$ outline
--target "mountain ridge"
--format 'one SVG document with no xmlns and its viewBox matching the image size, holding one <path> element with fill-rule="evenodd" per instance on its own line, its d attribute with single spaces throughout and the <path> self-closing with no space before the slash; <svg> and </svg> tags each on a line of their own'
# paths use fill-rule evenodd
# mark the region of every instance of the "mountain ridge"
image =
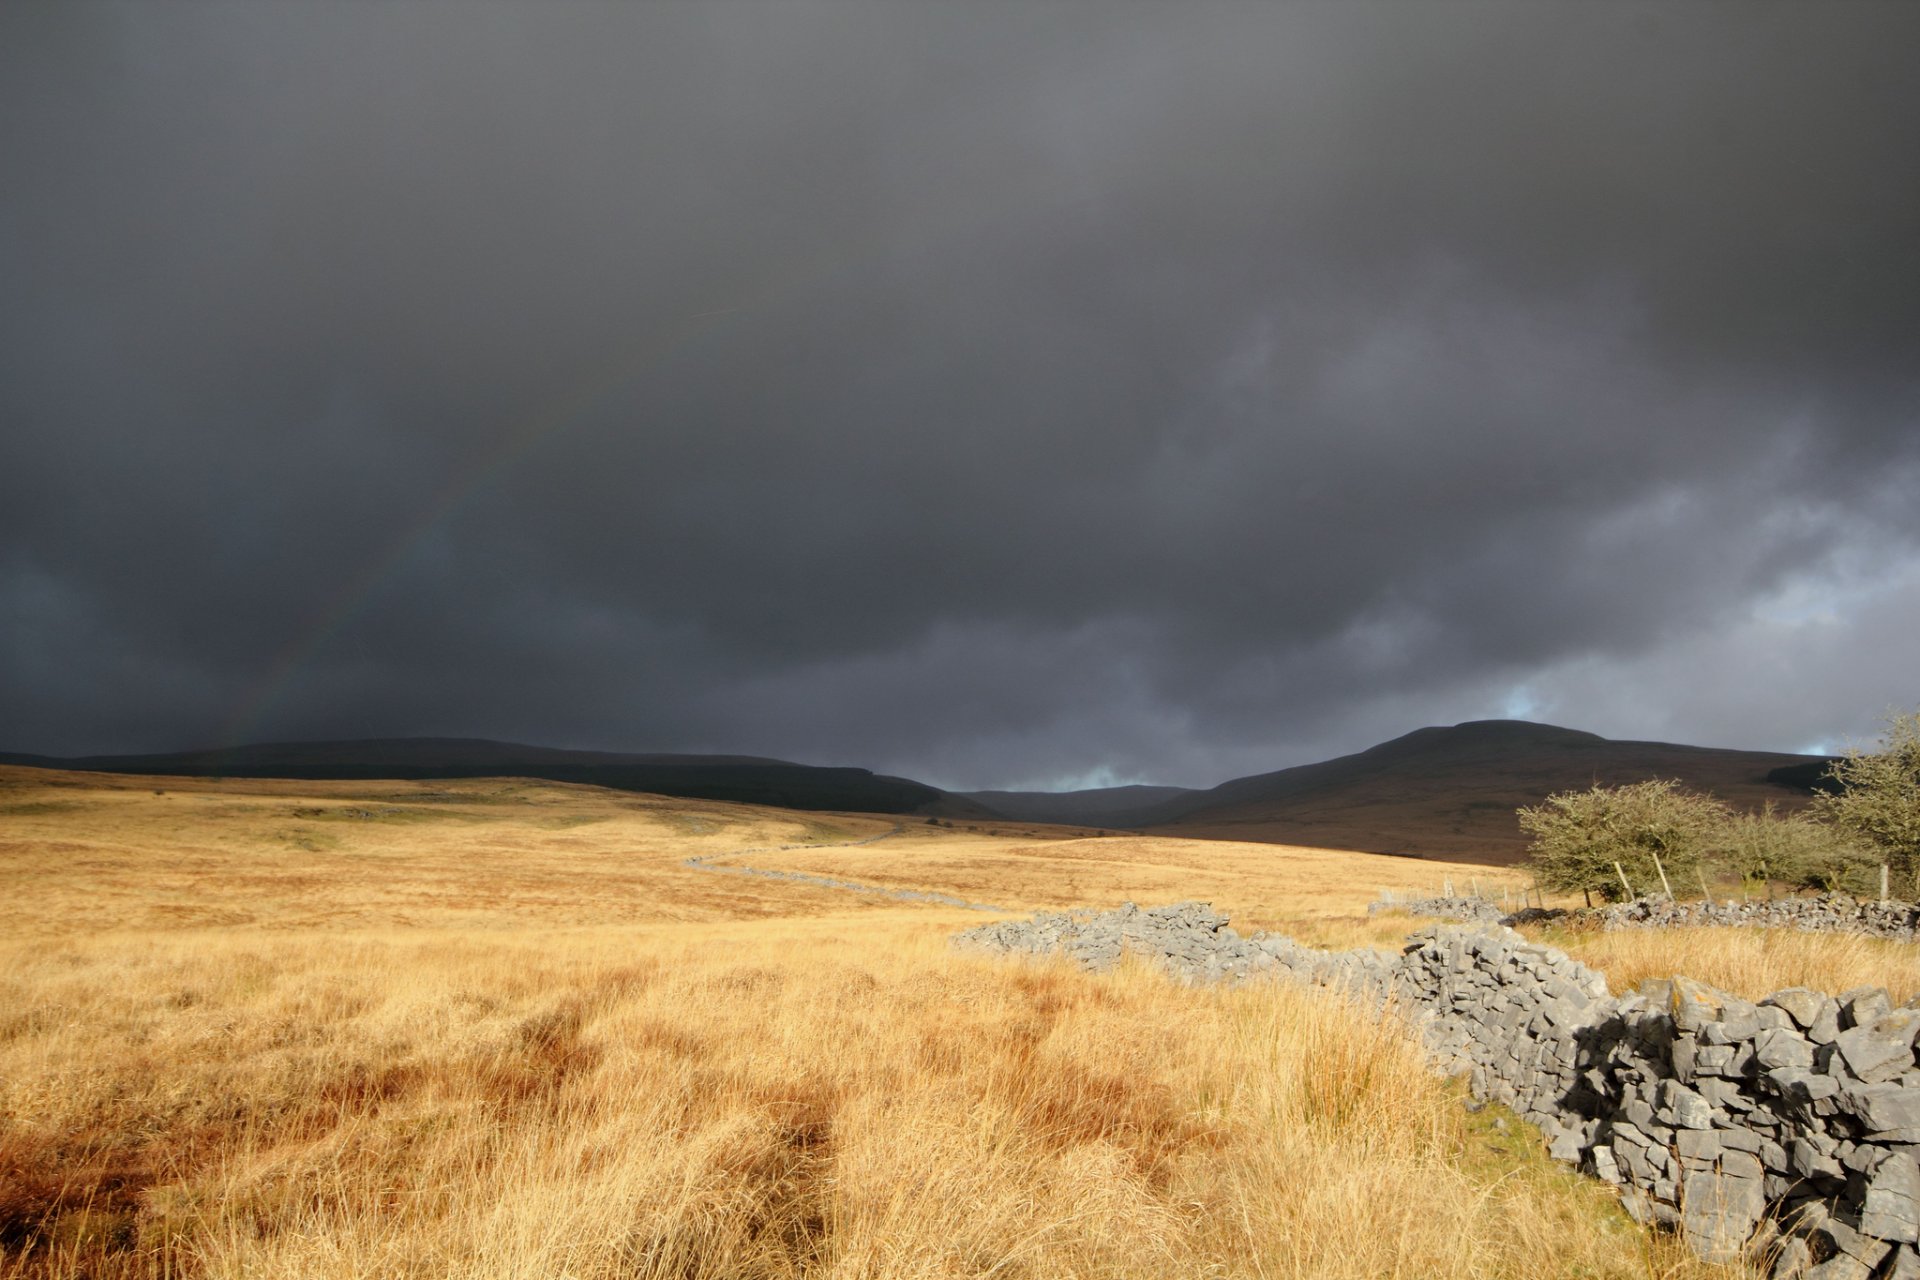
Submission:
<svg viewBox="0 0 1920 1280">
<path fill-rule="evenodd" d="M 173 753 L 53 757 L 0 752 L 0 763 L 130 774 L 348 780 L 520 776 L 669 795 L 816 810 L 844 811 L 1131 830 L 1160 835 L 1300 845 L 1506 864 L 1520 860 L 1526 846 L 1513 812 L 1557 792 L 1668 777 L 1748 810 L 1770 802 L 1790 811 L 1810 802 L 1827 757 L 1609 738 L 1579 730 L 1518 720 L 1483 720 L 1422 728 L 1345 756 L 1232 779 L 1206 790 L 1137 784 L 1066 792 L 950 791 L 861 768 L 805 765 L 759 756 L 581 751 L 471 738 L 414 738 L 281 742 Z"/>
<path fill-rule="evenodd" d="M 1579 730 L 1515 720 L 1481 720 L 1450 726 L 1429 726 L 1347 756 L 1235 779 L 1171 803 L 1148 815 L 1138 828 L 1155 834 L 1302 844 L 1509 864 L 1520 860 L 1526 844 L 1513 813 L 1556 792 L 1668 777 L 1744 809 L 1758 809 L 1769 800 L 1786 810 L 1805 806 L 1813 793 L 1787 778 L 1812 770 L 1824 757 L 1609 738 Z"/>
</svg>

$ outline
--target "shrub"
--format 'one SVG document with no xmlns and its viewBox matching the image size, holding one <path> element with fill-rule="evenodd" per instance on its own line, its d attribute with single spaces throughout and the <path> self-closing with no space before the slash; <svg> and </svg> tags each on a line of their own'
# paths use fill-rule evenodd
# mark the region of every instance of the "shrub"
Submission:
<svg viewBox="0 0 1920 1280">
<path fill-rule="evenodd" d="M 1833 823 L 1871 845 L 1906 890 L 1920 897 L 1920 712 L 1890 715 L 1879 752 L 1851 750 L 1828 771 L 1839 791 L 1821 796 L 1815 804 Z"/>
<path fill-rule="evenodd" d="M 1877 891 L 1879 858 L 1859 837 L 1811 813 L 1780 815 L 1769 801 L 1760 813 L 1732 813 L 1714 856 L 1715 863 L 1750 884 L 1781 880 L 1799 887 L 1864 894 Z"/>
<path fill-rule="evenodd" d="M 1551 889 L 1594 893 L 1615 901 L 1625 896 L 1615 864 L 1623 868 L 1638 894 L 1660 884 L 1655 858 L 1670 878 L 1693 877 L 1702 859 L 1722 843 L 1732 811 L 1714 798 L 1685 790 L 1674 780 L 1654 780 L 1617 787 L 1596 785 L 1586 791 L 1558 793 L 1539 805 L 1518 810 L 1519 824 L 1533 839 L 1528 851 L 1529 863 L 1543 885 Z"/>
</svg>

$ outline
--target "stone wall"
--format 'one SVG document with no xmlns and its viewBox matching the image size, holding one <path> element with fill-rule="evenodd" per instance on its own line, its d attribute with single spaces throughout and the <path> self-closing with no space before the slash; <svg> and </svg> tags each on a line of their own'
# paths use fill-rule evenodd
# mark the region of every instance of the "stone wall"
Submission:
<svg viewBox="0 0 1920 1280">
<path fill-rule="evenodd" d="M 1475 923 L 1511 924 L 1560 919 L 1572 925 L 1610 929 L 1700 926 L 1793 928 L 1805 931 L 1859 934 L 1909 942 L 1920 940 L 1920 904 L 1900 901 L 1860 902 L 1842 895 L 1746 902 L 1672 901 L 1663 897 L 1646 897 L 1601 908 L 1568 910 L 1527 908 L 1508 914 L 1490 900 L 1476 897 L 1385 898 L 1368 906 L 1370 913 L 1390 911 Z"/>
<path fill-rule="evenodd" d="M 1387 1004 L 1409 1017 L 1444 1069 L 1466 1075 L 1474 1095 L 1506 1104 L 1542 1129 L 1552 1154 L 1618 1186 L 1630 1214 L 1680 1230 L 1703 1256 L 1728 1260 L 1747 1248 L 1773 1259 L 1773 1274 L 1823 1280 L 1920 1279 L 1920 1165 L 1920 1065 L 1915 1064 L 1920 1002 L 1895 1010 L 1884 990 L 1860 989 L 1836 997 L 1796 988 L 1751 1003 L 1681 977 L 1615 998 L 1601 975 L 1500 925 L 1436 926 L 1414 934 L 1400 951 L 1320 952 L 1271 934 L 1243 938 L 1206 904 L 1037 916 L 1031 921 L 993 923 L 957 936 L 956 945 L 1014 954 L 1064 954 L 1093 969 L 1134 951 L 1190 982 L 1289 977 Z"/>
</svg>

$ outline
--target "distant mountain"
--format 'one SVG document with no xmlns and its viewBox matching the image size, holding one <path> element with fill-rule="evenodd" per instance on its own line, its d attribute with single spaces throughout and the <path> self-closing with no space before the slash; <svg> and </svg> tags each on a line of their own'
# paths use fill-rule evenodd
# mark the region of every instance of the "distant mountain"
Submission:
<svg viewBox="0 0 1920 1280">
<path fill-rule="evenodd" d="M 1168 804 L 1198 793 L 1186 788 L 1168 786 L 1132 785 L 1064 792 L 994 791 L 955 793 L 1009 819 L 1026 822 L 1103 827 L 1129 827 L 1148 820 Z"/>
<path fill-rule="evenodd" d="M 53 768 L 141 775 L 342 780 L 526 777 L 666 795 L 803 809 L 983 818 L 994 816 L 978 805 L 924 784 L 856 768 L 816 767 L 757 757 L 715 755 L 629 754 L 577 751 L 473 739 L 414 738 L 256 744 L 224 749 L 161 754 L 61 758 L 0 753 L 0 762 Z"/>
<path fill-rule="evenodd" d="M 1163 803 L 1132 824 L 1155 834 L 1287 843 L 1506 864 L 1519 860 L 1525 845 L 1514 811 L 1557 792 L 1660 778 L 1673 779 L 1742 808 L 1756 809 L 1770 799 L 1786 810 L 1804 806 L 1813 795 L 1801 778 L 1818 775 L 1821 757 L 1606 739 L 1591 733 L 1522 721 L 1495 720 L 1425 728 L 1350 756 L 1234 780 Z"/>
<path fill-rule="evenodd" d="M 396 739 L 279 743 L 171 754 L 64 758 L 0 754 L 0 763 L 131 774 L 349 780 L 526 777 L 649 793 L 784 807 L 1133 829 L 1171 836 L 1286 843 L 1503 864 L 1517 861 L 1525 848 L 1514 811 L 1559 791 L 1669 777 L 1743 808 L 1756 809 L 1769 799 L 1790 810 L 1810 802 L 1828 758 L 1612 739 L 1549 725 L 1502 720 L 1421 729 L 1354 755 L 1233 780 L 1208 790 L 1138 785 L 1058 793 L 997 791 L 956 793 L 858 768 L 823 768 L 758 757 L 584 752 L 472 739 Z"/>
</svg>

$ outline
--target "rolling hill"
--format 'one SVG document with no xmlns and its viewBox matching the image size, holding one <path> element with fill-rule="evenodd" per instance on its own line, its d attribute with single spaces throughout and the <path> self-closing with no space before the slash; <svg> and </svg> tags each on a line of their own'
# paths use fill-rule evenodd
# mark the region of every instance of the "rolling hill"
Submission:
<svg viewBox="0 0 1920 1280">
<path fill-rule="evenodd" d="M 512 776 L 673 796 L 804 809 L 991 819 L 994 815 L 974 803 L 921 783 L 850 767 L 820 767 L 749 756 L 611 753 L 567 750 L 477 739 L 406 738 L 257 744 L 226 749 L 159 754 L 64 758 L 0 753 L 0 762 L 81 771 L 164 776 L 357 780 L 380 779 L 409 780 Z"/>
<path fill-rule="evenodd" d="M 1807 803 L 1826 761 L 1821 757 L 1618 740 L 1555 726 L 1503 720 L 1424 728 L 1350 756 L 1227 781 L 1207 790 L 1139 785 L 1054 793 L 1025 791 L 947 792 L 919 782 L 860 769 L 817 767 L 762 757 L 586 752 L 474 739 L 413 738 L 259 744 L 215 751 L 70 758 L 0 754 L 0 763 L 142 775 L 327 780 L 525 777 L 689 798 L 731 801 L 801 809 L 1128 829 L 1170 836 L 1262 842 L 1504 864 L 1517 862 L 1525 845 L 1513 812 L 1558 791 L 1668 777 L 1747 809 L 1771 800 L 1788 810 Z"/>
<path fill-rule="evenodd" d="M 1425 728 L 1350 756 L 1235 780 L 1163 803 L 1134 824 L 1155 834 L 1274 842 L 1508 864 L 1518 861 L 1526 844 L 1514 818 L 1516 808 L 1540 801 L 1554 792 L 1668 777 L 1743 808 L 1756 809 L 1770 799 L 1788 810 L 1806 804 L 1813 793 L 1800 779 L 1818 775 L 1821 757 L 1606 739 L 1595 734 L 1523 721 L 1500 720 Z"/>
</svg>

